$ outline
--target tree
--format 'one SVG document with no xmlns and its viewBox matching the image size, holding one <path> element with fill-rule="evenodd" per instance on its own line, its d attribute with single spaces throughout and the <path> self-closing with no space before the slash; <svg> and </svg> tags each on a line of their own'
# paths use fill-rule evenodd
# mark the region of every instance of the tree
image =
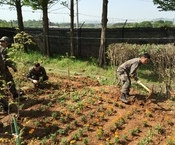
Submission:
<svg viewBox="0 0 175 145">
<path fill-rule="evenodd" d="M 9 5 L 16 8 L 17 14 L 18 26 L 20 31 L 23 31 L 24 29 L 23 20 L 22 11 L 23 1 L 19 0 L 0 0 L 0 4 L 4 4 Z"/>
<path fill-rule="evenodd" d="M 156 7 L 161 10 L 159 11 L 175 11 L 175 0 L 153 0 L 153 2 L 155 5 L 159 5 Z"/>
<path fill-rule="evenodd" d="M 98 64 L 101 68 L 105 63 L 106 65 L 106 35 L 107 21 L 108 21 L 107 18 L 108 4 L 108 0 L 103 0 L 102 15 L 102 19 L 101 24 L 102 22 L 101 37 L 100 45 L 99 54 L 98 60 Z"/>
<path fill-rule="evenodd" d="M 146 27 L 144 28 L 148 27 L 146 28 L 152 28 L 152 23 L 149 21 L 144 21 L 140 23 L 139 22 L 139 27 Z"/>
<path fill-rule="evenodd" d="M 43 16 L 43 34 L 44 54 L 50 57 L 51 56 L 49 42 L 49 24 L 48 13 L 48 9 L 52 6 L 57 2 L 60 0 L 24 0 L 24 4 L 28 6 L 30 6 L 35 10 L 39 9 L 42 10 Z"/>
<path fill-rule="evenodd" d="M 160 20 L 153 22 L 153 26 L 154 28 L 167 27 L 173 27 L 173 21 L 167 21 Z"/>
<path fill-rule="evenodd" d="M 61 4 L 66 7 L 70 10 L 70 47 L 71 51 L 70 52 L 71 54 L 69 55 L 74 56 L 75 55 L 74 52 L 75 54 L 74 49 L 74 40 L 73 42 L 74 38 L 73 39 L 74 35 L 74 0 L 70 0 L 70 7 L 68 1 L 62 1 Z"/>
</svg>

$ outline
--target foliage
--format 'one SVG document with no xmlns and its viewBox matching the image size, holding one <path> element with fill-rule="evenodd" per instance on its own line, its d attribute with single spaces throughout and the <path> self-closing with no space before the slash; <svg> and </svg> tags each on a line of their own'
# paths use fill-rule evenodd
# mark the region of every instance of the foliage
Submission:
<svg viewBox="0 0 175 145">
<path fill-rule="evenodd" d="M 152 28 L 169 27 L 174 27 L 173 21 L 166 21 L 162 20 L 158 20 L 156 21 L 146 21 L 138 22 L 130 23 L 126 23 L 125 28 L 137 28 L 142 27 L 149 28 L 147 27 Z M 124 26 L 124 23 L 115 23 L 110 27 L 115 28 L 120 28 Z"/>
<path fill-rule="evenodd" d="M 140 27 L 144 27 L 149 28 L 147 27 L 151 28 L 152 27 L 152 23 L 149 21 L 144 21 L 139 24 Z"/>
<path fill-rule="evenodd" d="M 153 22 L 153 24 L 152 24 L 154 28 L 165 27 L 172 27 L 173 25 L 173 21 L 166 21 L 161 20 Z"/>
<path fill-rule="evenodd" d="M 35 1 L 37 0 L 24 0 L 24 4 L 28 6 L 30 6 L 35 10 L 39 9 L 44 10 L 42 9 L 46 6 L 49 7 L 47 6 L 51 7 L 54 3 L 58 2 L 58 0 L 44 0 L 46 1 L 41 0 Z"/>
<path fill-rule="evenodd" d="M 153 0 L 153 2 L 155 5 L 159 5 L 156 7 L 159 8 L 161 12 L 162 11 L 175 11 L 175 1 L 173 0 Z"/>
<path fill-rule="evenodd" d="M 33 46 L 37 47 L 36 46 L 36 45 L 34 41 L 33 42 L 33 37 L 27 33 L 23 31 L 22 31 L 18 33 L 14 36 L 14 44 L 12 46 L 15 48 L 24 50 L 26 53 L 28 50 L 29 49 Z"/>
</svg>

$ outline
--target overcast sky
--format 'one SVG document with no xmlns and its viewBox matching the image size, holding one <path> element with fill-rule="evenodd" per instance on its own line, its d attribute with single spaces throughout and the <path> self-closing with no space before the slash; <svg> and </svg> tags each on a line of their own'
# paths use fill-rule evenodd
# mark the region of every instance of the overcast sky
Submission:
<svg viewBox="0 0 175 145">
<path fill-rule="evenodd" d="M 170 19 L 175 19 L 175 12 L 160 12 L 157 8 L 157 6 L 153 4 L 152 0 L 107 0 L 109 1 L 108 6 L 108 19 L 109 19 L 108 23 L 124 22 L 128 19 L 128 22 L 137 22 L 159 18 Z M 90 21 L 94 22 L 100 22 L 101 20 L 102 8 L 102 1 L 104 0 L 80 0 L 78 1 L 79 17 L 79 21 L 82 22 Z M 60 5 L 60 2 L 59 2 L 49 9 L 49 20 L 52 22 L 56 22 L 60 23 L 63 22 L 70 22 L 69 9 L 64 7 Z M 24 21 L 29 20 L 41 20 L 42 18 L 42 14 L 40 10 L 34 11 L 30 8 L 28 7 L 24 7 L 22 8 L 23 12 L 23 19 Z M 16 20 L 17 18 L 15 9 L 11 10 L 10 10 L 8 6 L 1 6 L 0 11 L 0 19 L 9 21 L 12 20 Z M 76 13 L 77 13 L 76 8 L 76 0 L 74 0 L 75 2 L 75 12 Z M 77 15 L 75 14 L 75 21 L 76 23 L 76 17 Z"/>
</svg>

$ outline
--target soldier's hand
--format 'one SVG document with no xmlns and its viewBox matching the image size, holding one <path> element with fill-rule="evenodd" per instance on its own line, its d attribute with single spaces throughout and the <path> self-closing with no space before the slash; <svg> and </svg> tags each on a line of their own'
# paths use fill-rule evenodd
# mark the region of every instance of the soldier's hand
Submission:
<svg viewBox="0 0 175 145">
<path fill-rule="evenodd" d="M 142 82 L 139 80 L 136 81 L 137 85 L 138 84 Z"/>
<path fill-rule="evenodd" d="M 33 83 L 36 84 L 39 82 L 36 80 L 32 80 Z"/>
</svg>

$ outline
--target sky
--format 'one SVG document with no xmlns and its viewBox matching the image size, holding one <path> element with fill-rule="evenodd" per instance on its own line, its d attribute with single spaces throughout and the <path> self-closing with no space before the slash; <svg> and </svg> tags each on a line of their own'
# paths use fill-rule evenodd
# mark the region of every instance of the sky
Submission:
<svg viewBox="0 0 175 145">
<path fill-rule="evenodd" d="M 110 23 L 125 22 L 127 19 L 127 22 L 133 22 L 150 21 L 158 18 L 175 20 L 175 11 L 164 12 L 162 11 L 160 12 L 156 5 L 154 5 L 152 0 L 107 0 L 109 1 L 108 6 L 108 23 Z M 79 22 L 99 22 L 101 21 L 102 9 L 102 1 L 104 0 L 78 0 L 78 12 L 78 16 Z M 49 14 L 48 14 L 50 22 L 59 23 L 65 22 L 69 22 L 70 21 L 69 10 L 68 8 L 62 6 L 59 2 L 53 6 L 48 10 Z M 34 11 L 29 7 L 22 7 L 23 19 L 24 21 L 31 20 L 42 20 L 42 13 L 40 10 Z M 17 20 L 16 12 L 15 9 L 9 9 L 9 6 L 0 6 L 0 19 L 8 21 L 15 20 Z M 75 13 L 75 23 L 77 19 L 77 7 L 76 2 L 77 0 L 73 0 L 75 1 L 74 9 Z"/>
</svg>

